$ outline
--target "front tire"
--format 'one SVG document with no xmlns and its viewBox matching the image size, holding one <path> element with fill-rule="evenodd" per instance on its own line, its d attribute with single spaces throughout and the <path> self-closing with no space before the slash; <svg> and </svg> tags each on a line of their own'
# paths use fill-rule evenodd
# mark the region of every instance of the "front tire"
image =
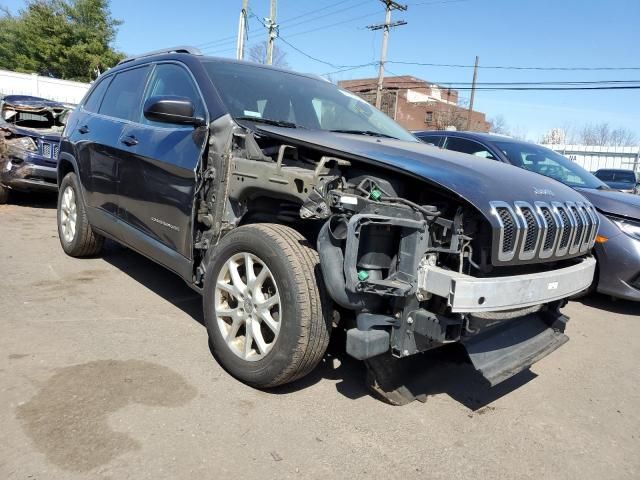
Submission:
<svg viewBox="0 0 640 480">
<path fill-rule="evenodd" d="M 79 183 L 75 173 L 68 173 L 61 182 L 58 196 L 57 213 L 58 232 L 61 245 L 65 253 L 73 257 L 82 257 L 95 256 L 101 251 L 105 238 L 94 232 L 87 218 L 86 209 L 81 196 Z"/>
<path fill-rule="evenodd" d="M 300 233 L 286 226 L 271 224 L 254 224 L 237 228 L 226 235 L 215 249 L 207 267 L 204 290 L 204 308 L 206 324 L 215 358 L 234 377 L 254 387 L 263 388 L 278 386 L 295 380 L 309 373 L 323 357 L 328 344 L 331 327 L 328 305 L 321 278 L 318 255 Z"/>
</svg>

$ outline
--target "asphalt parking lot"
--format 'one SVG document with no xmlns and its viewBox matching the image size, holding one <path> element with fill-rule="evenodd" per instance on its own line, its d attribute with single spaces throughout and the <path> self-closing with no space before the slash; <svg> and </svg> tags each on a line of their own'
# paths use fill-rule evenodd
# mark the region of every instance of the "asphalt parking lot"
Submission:
<svg viewBox="0 0 640 480">
<path fill-rule="evenodd" d="M 427 401 L 394 408 L 371 397 L 363 385 L 364 366 L 342 355 L 339 347 L 333 347 L 323 363 L 310 376 L 290 386 L 269 392 L 256 391 L 234 380 L 217 365 L 209 352 L 198 296 L 178 278 L 135 253 L 111 243 L 101 258 L 77 260 L 65 256 L 59 246 L 55 222 L 55 201 L 48 197 L 16 197 L 16 204 L 0 206 L 0 316 L 2 323 L 0 366 L 0 478 L 19 479 L 133 478 L 137 479 L 182 478 L 469 478 L 640 479 L 640 305 L 598 297 L 571 303 L 564 310 L 571 318 L 567 332 L 571 341 L 531 369 L 490 390 L 464 360 L 451 354 L 417 360 Z"/>
</svg>

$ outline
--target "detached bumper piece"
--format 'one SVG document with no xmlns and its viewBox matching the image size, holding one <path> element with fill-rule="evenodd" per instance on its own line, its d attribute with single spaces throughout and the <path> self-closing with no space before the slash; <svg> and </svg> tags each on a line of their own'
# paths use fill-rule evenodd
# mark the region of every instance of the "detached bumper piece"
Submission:
<svg viewBox="0 0 640 480">
<path fill-rule="evenodd" d="M 489 382 L 493 386 L 528 368 L 534 363 L 551 353 L 569 340 L 563 332 L 567 317 L 559 316 L 551 326 L 538 314 L 533 314 L 512 321 L 506 322 L 489 330 L 467 339 L 462 342 L 473 365 Z"/>
</svg>

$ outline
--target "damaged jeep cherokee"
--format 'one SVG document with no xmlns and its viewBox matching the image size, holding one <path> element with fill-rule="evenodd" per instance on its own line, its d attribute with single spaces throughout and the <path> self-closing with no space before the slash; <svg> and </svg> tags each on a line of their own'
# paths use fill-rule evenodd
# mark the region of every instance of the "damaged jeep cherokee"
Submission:
<svg viewBox="0 0 640 480">
<path fill-rule="evenodd" d="M 9 190 L 57 192 L 57 179 L 56 168 L 60 137 L 67 114 L 74 106 L 37 97 L 21 95 L 8 95 L 0 98 L 0 203 L 7 203 Z"/>
<path fill-rule="evenodd" d="M 567 298 L 591 285 L 595 264 L 591 255 L 599 220 L 591 204 L 577 192 L 550 179 L 515 167 L 426 146 L 389 118 L 353 94 L 319 78 L 260 65 L 203 56 L 187 46 L 127 59 L 100 77 L 71 116 L 63 134 L 59 163 L 58 231 L 63 251 L 74 257 L 97 255 L 108 236 L 174 271 L 203 296 L 205 320 L 214 356 L 230 374 L 259 389 L 284 384 L 308 374 L 324 356 L 332 328 L 346 329 L 346 352 L 368 365 L 372 387 L 391 403 L 402 403 L 408 395 L 389 376 L 397 360 L 451 343 L 463 343 L 475 368 L 493 385 L 515 374 L 564 344 L 566 317 L 559 313 Z"/>
</svg>

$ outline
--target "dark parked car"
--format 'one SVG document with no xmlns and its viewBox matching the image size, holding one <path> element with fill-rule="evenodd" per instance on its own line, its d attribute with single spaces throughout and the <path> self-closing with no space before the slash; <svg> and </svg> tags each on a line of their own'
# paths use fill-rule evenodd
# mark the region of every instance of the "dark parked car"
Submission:
<svg viewBox="0 0 640 480">
<path fill-rule="evenodd" d="M 402 403 L 410 396 L 393 375 L 399 359 L 453 342 L 464 344 L 475 367 L 494 385 L 523 369 L 565 343 L 565 317 L 559 312 L 566 299 L 591 284 L 596 262 L 590 255 L 599 223 L 593 206 L 576 191 L 543 177 L 513 167 L 429 147 L 363 100 L 322 79 L 266 66 L 202 56 L 188 47 L 127 59 L 101 76 L 69 119 L 62 138 L 58 169 L 59 184 L 58 231 L 63 251 L 77 257 L 98 254 L 105 237 L 112 238 L 172 270 L 204 296 L 204 317 L 215 357 L 234 376 L 255 387 L 273 387 L 307 375 L 323 357 L 333 326 L 346 330 L 346 352 L 368 364 L 374 389 L 392 403 Z"/>
<path fill-rule="evenodd" d="M 620 169 L 600 169 L 593 174 L 605 183 L 610 187 L 626 193 L 640 194 L 640 175 L 632 170 Z"/>
<path fill-rule="evenodd" d="M 20 95 L 9 95 L 0 98 L 0 142 L 4 142 L 0 150 L 0 203 L 6 203 L 10 189 L 25 191 L 57 191 L 56 165 L 61 132 L 68 112 L 73 106 L 36 97 Z"/>
<path fill-rule="evenodd" d="M 591 289 L 616 297 L 631 300 L 640 301 L 640 197 L 626 194 L 612 189 L 596 177 L 565 157 L 551 150 L 537 145 L 503 136 L 473 132 L 446 132 L 424 131 L 415 134 L 424 141 L 445 149 L 462 152 L 511 164 L 555 179 L 577 190 L 591 201 L 600 214 L 600 227 L 599 234 L 595 247 L 595 254 L 598 261 L 598 270 Z"/>
</svg>

